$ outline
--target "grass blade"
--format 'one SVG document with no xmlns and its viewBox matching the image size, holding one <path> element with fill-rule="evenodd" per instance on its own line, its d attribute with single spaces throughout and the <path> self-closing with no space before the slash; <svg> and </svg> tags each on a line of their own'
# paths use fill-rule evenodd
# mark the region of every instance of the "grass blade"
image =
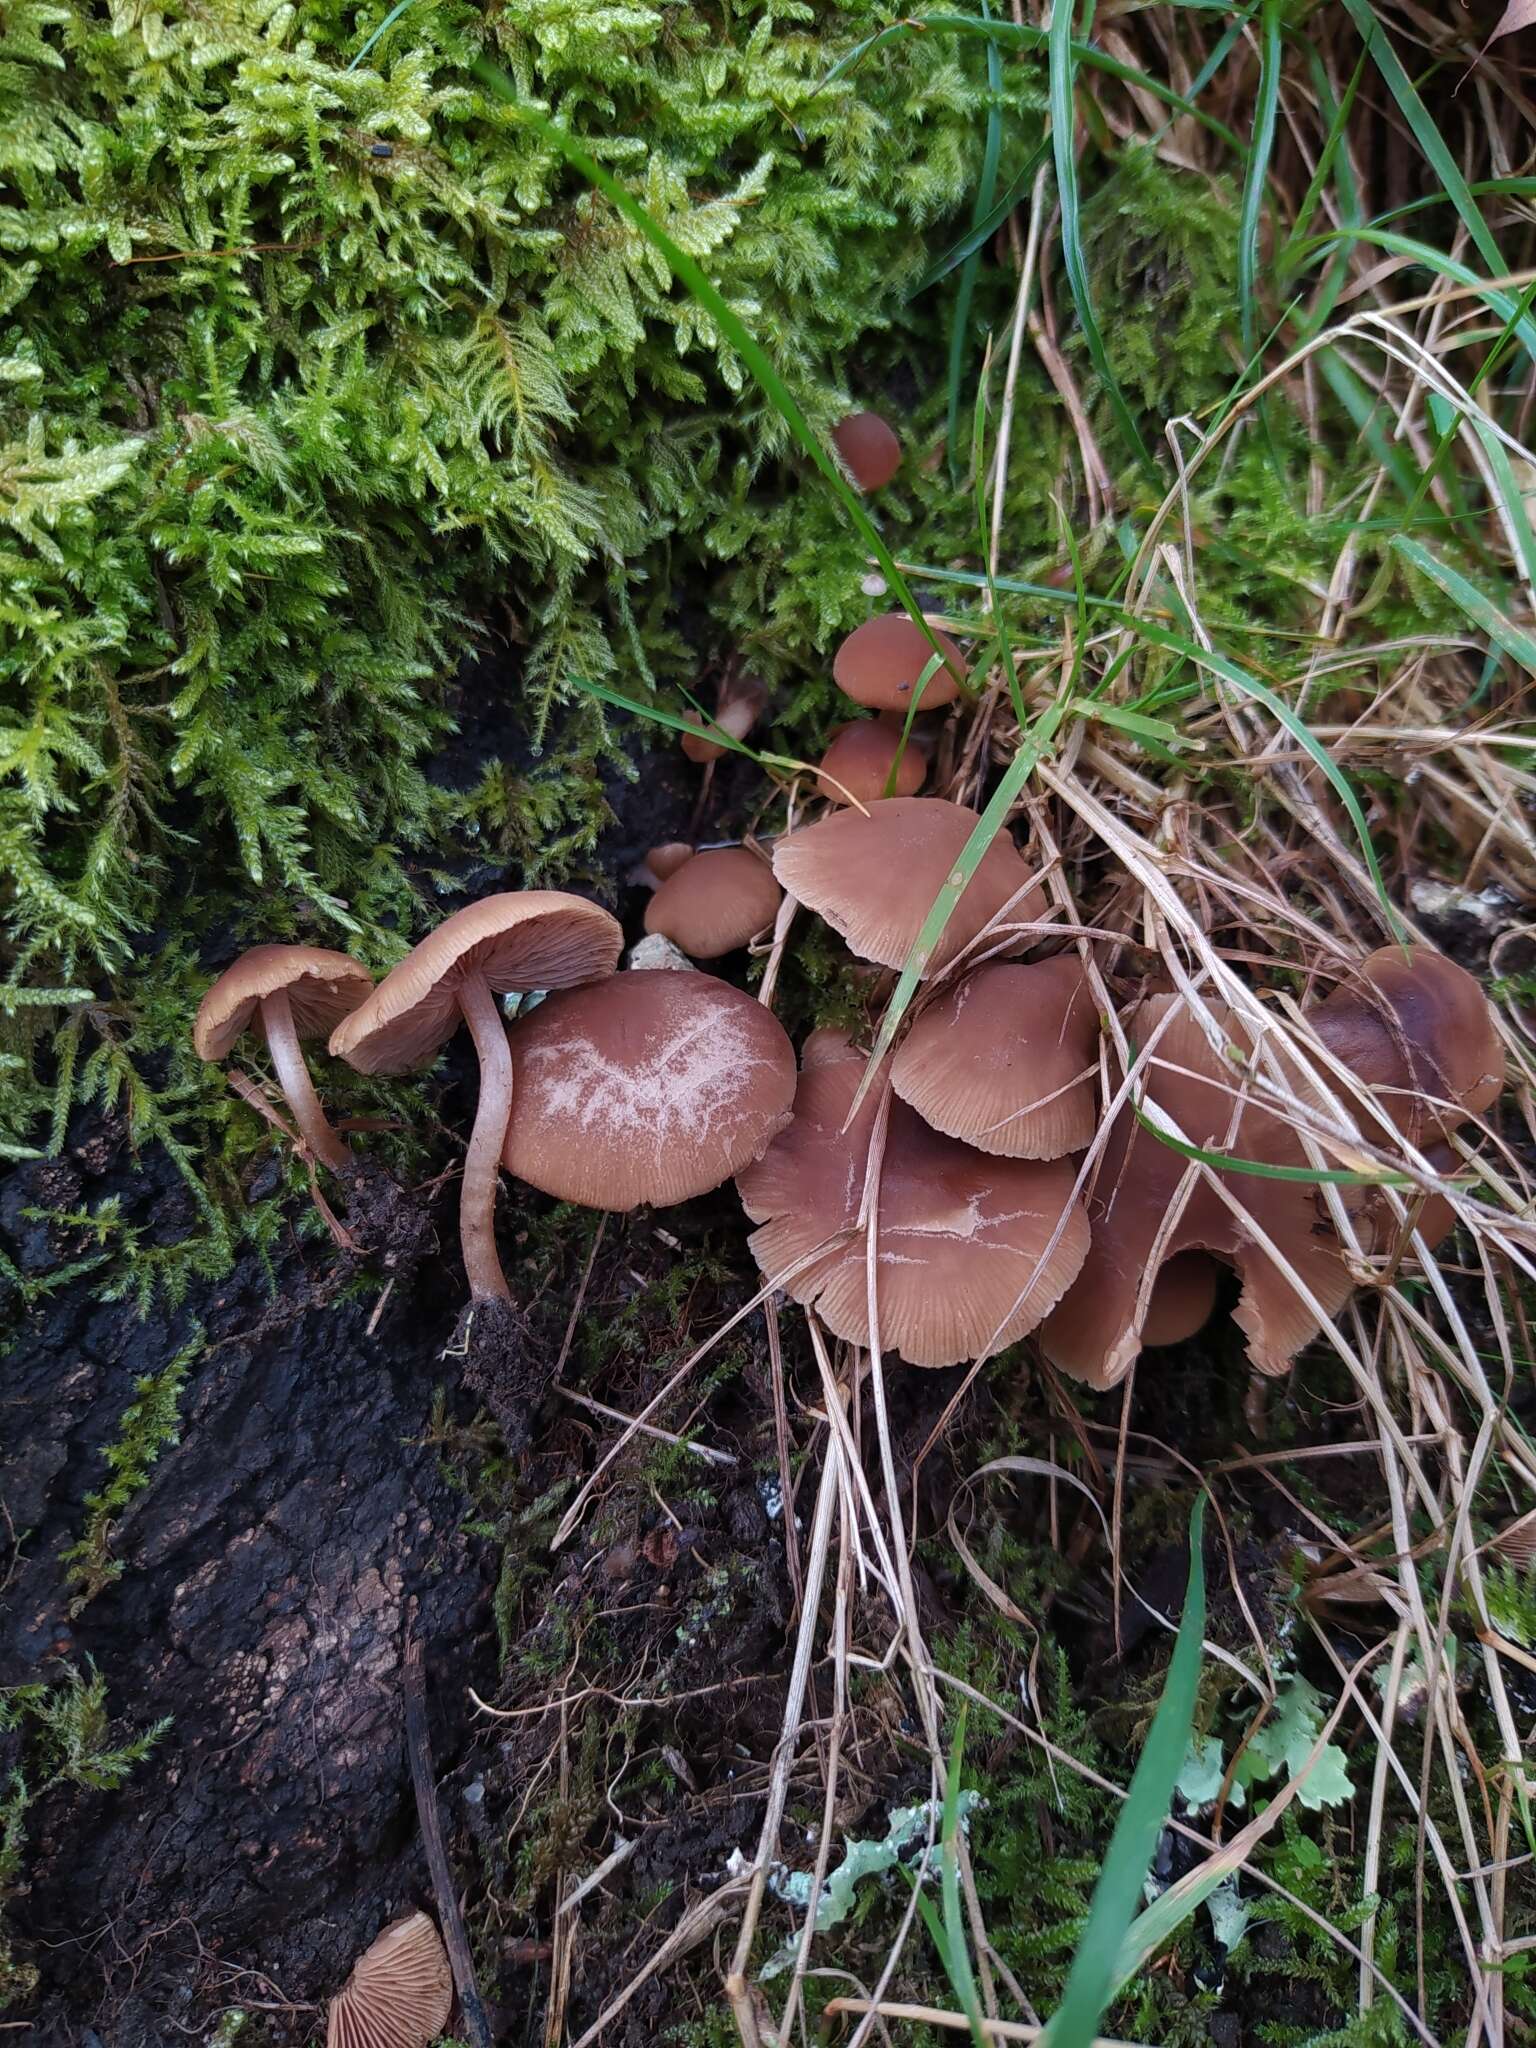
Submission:
<svg viewBox="0 0 1536 2048">
<path fill-rule="evenodd" d="M 1042 140 L 1030 153 L 1022 169 L 983 217 L 974 220 L 972 226 L 925 271 L 909 293 L 909 303 L 964 263 L 992 237 L 1027 195 L 1036 172 L 1047 151 L 1049 140 Z"/>
<path fill-rule="evenodd" d="M 1060 211 L 1060 242 L 1073 300 L 1091 359 L 1122 432 L 1144 471 L 1155 480 L 1157 470 L 1111 367 L 1095 311 L 1082 237 L 1075 148 L 1075 98 L 1076 54 L 1071 35 L 1074 12 L 1072 0 L 1057 0 L 1048 33 L 1050 102 L 1054 158 Z"/>
<path fill-rule="evenodd" d="M 946 443 L 951 479 L 958 482 L 962 467 L 960 432 L 961 387 L 964 374 L 968 324 L 979 261 L 979 245 L 964 260 L 952 310 L 947 383 Z M 999 103 L 1002 86 L 1000 45 L 989 39 L 985 50 L 988 85 L 992 101 L 988 113 L 983 162 L 972 217 L 972 230 L 989 216 L 994 204 L 1001 147 L 1001 109 Z M 989 16 L 988 0 L 983 0 L 983 14 Z"/>
<path fill-rule="evenodd" d="M 715 322 L 796 441 L 823 476 L 880 567 L 890 587 L 938 654 L 943 655 L 913 592 L 864 507 L 801 410 L 774 363 L 699 264 L 629 192 L 560 127 L 520 98 L 514 81 L 491 60 L 479 56 L 469 67 L 476 79 L 607 198 L 629 224 L 660 253 L 680 283 Z"/>
<path fill-rule="evenodd" d="M 1367 0 L 1344 0 L 1345 6 L 1445 195 L 1449 197 L 1478 251 L 1494 273 L 1503 274 L 1509 269 L 1460 169 Z"/>
<path fill-rule="evenodd" d="M 1416 541 L 1397 533 L 1389 543 L 1395 552 L 1438 587 L 1497 646 L 1531 674 L 1536 674 L 1536 637 L 1513 622 L 1484 592 Z"/>
<path fill-rule="evenodd" d="M 1189 1534 L 1190 1568 L 1184 1608 L 1160 1701 L 1117 1822 L 1060 2004 L 1041 2037 L 1042 2048 L 1091 2048 L 1103 2013 L 1117 1987 L 1121 1949 L 1141 1904 L 1144 1884 L 1187 1751 L 1197 1697 L 1206 1606 L 1202 1545 L 1205 1498 L 1202 1492 L 1191 1514 Z"/>
<path fill-rule="evenodd" d="M 1281 68 L 1280 0 L 1264 0 L 1262 13 L 1260 82 L 1254 120 L 1254 137 L 1246 170 L 1239 227 L 1238 284 L 1243 355 L 1250 359 L 1255 355 L 1257 331 L 1256 293 L 1259 262 L 1259 238 L 1278 111 Z"/>
</svg>

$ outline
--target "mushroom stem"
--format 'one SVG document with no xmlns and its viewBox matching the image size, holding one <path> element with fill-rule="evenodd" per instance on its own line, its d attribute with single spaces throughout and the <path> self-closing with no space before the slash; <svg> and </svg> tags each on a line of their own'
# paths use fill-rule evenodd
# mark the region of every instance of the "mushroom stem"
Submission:
<svg viewBox="0 0 1536 2048">
<path fill-rule="evenodd" d="M 512 1299 L 500 1263 L 495 1244 L 495 1207 L 500 1165 L 513 1100 L 513 1069 L 505 1026 L 493 997 L 481 974 L 469 975 L 458 988 L 459 1007 L 474 1043 L 480 1066 L 479 1095 L 474 1124 L 465 1157 L 461 1191 L 460 1220 L 462 1255 L 473 1301 Z"/>
<path fill-rule="evenodd" d="M 342 1170 L 349 1162 L 349 1151 L 327 1119 L 313 1087 L 294 1024 L 288 991 L 283 989 L 264 996 L 260 1004 L 263 1027 L 281 1090 L 309 1151 L 334 1170 Z"/>
</svg>

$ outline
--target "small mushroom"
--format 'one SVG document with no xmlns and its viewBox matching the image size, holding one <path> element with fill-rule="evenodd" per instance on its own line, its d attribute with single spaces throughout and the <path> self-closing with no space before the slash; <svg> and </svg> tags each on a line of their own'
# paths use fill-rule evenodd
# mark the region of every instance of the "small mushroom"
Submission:
<svg viewBox="0 0 1536 2048">
<path fill-rule="evenodd" d="M 857 486 L 866 493 L 878 492 L 894 478 L 902 459 L 901 444 L 895 432 L 881 414 L 860 410 L 845 417 L 833 431 L 832 437 L 838 453 Z"/>
<path fill-rule="evenodd" d="M 892 1099 L 885 1134 L 878 1195 L 877 1308 L 882 1344 L 916 1366 L 948 1366 L 1003 1348 L 1034 1328 L 1072 1282 L 1088 1252 L 1088 1217 L 1073 1196 L 1074 1170 L 1068 1162 L 1027 1162 L 984 1155 L 933 1130 L 899 1099 Z M 833 1034 L 818 1031 L 802 1066 L 793 1119 L 756 1164 L 738 1175 L 738 1191 L 756 1230 L 748 1241 L 761 1272 L 818 1313 L 835 1335 L 862 1346 L 870 1339 L 866 1236 L 858 1226 L 872 1137 L 881 1111 L 883 1090 L 875 1085 L 844 1130 L 866 1064 L 864 1055 Z"/>
<path fill-rule="evenodd" d="M 942 658 L 917 698 L 923 711 L 935 710 L 953 701 L 966 681 L 967 665 L 957 645 L 937 627 L 930 627 L 931 638 L 905 613 L 892 613 L 869 619 L 843 641 L 834 659 L 833 674 L 838 687 L 853 701 L 876 711 L 907 711 L 917 685 L 935 654 L 935 644 Z"/>
<path fill-rule="evenodd" d="M 831 925 L 859 958 L 899 969 L 904 963 L 933 904 L 979 820 L 974 810 L 940 799 L 918 797 L 876 801 L 864 812 L 843 808 L 777 841 L 773 871 L 786 892 Z M 1015 923 L 1038 921 L 1046 906 L 1006 831 L 993 838 L 923 969 L 929 975 L 946 965 L 1006 910 Z M 1020 951 L 1032 941 L 1029 933 L 1007 935 L 1007 950 Z"/>
<path fill-rule="evenodd" d="M 904 738 L 902 720 L 882 718 L 852 722 L 838 728 L 822 758 L 816 787 L 818 794 L 841 806 L 854 800 L 865 805 L 885 798 L 893 766 L 897 769 L 894 796 L 915 796 L 926 776 L 926 763 L 921 749 L 909 735 Z"/>
<path fill-rule="evenodd" d="M 309 1152 L 336 1171 L 349 1165 L 348 1149 L 327 1119 L 311 1082 L 300 1042 L 324 1037 L 372 994 L 374 983 L 366 968 L 345 953 L 300 945 L 261 945 L 246 952 L 210 986 L 199 1007 L 193 1028 L 193 1045 L 201 1060 L 222 1061 L 239 1038 L 255 1023 L 266 1042 L 282 1092 Z"/>
<path fill-rule="evenodd" d="M 1078 956 L 1067 953 L 1034 964 L 988 963 L 942 994 L 918 1015 L 892 1062 L 891 1081 L 895 1091 L 935 1129 L 986 1152 L 1017 1158 L 1053 1159 L 1088 1145 L 1097 1123 L 1095 1064 L 1099 1019 Z"/>
<path fill-rule="evenodd" d="M 1220 1271 L 1216 1259 L 1201 1251 L 1184 1251 L 1162 1263 L 1154 1282 L 1140 1340 L 1145 1347 L 1166 1347 L 1186 1341 L 1203 1328 L 1215 1308 Z"/>
<path fill-rule="evenodd" d="M 1308 1013 L 1308 1021 L 1336 1057 L 1376 1090 L 1393 1124 L 1413 1142 L 1448 1134 L 1467 1119 L 1492 1105 L 1505 1085 L 1504 1055 L 1489 1002 L 1476 978 L 1432 948 L 1391 946 L 1368 955 L 1349 980 Z"/>
<path fill-rule="evenodd" d="M 721 683 L 713 723 L 734 740 L 744 741 L 757 723 L 766 702 L 766 690 L 761 681 L 733 667 Z M 680 744 L 686 757 L 699 765 L 712 763 L 727 751 L 726 747 L 704 736 L 705 720 L 691 710 L 684 714 L 686 721 L 701 728 L 699 735 L 684 735 Z"/>
<path fill-rule="evenodd" d="M 428 1060 L 463 1023 L 469 1028 L 480 1064 L 479 1100 L 463 1169 L 460 1215 L 462 1249 L 472 1303 L 510 1302 L 510 1292 L 496 1251 L 494 1219 L 499 1163 L 512 1102 L 513 1070 L 496 994 L 572 987 L 613 973 L 623 943 L 618 922 L 595 904 L 561 892 L 536 891 L 493 895 L 457 911 L 427 936 L 336 1029 L 330 1050 L 364 1073 L 404 1074 Z"/>
<path fill-rule="evenodd" d="M 782 893 L 767 862 L 743 846 L 698 852 L 659 886 L 646 909 L 646 933 L 665 935 L 693 959 L 715 959 L 743 945 L 775 921 Z"/>
<path fill-rule="evenodd" d="M 425 1912 L 417 1911 L 387 1926 L 356 1964 L 343 1989 L 329 2002 L 325 2048 L 427 2048 L 445 2029 L 453 2001 L 453 1984 L 448 1958 L 435 1925 Z"/>
<path fill-rule="evenodd" d="M 651 849 L 641 866 L 640 877 L 646 886 L 656 888 L 668 881 L 694 854 L 694 848 L 686 842 L 669 842 Z"/>
<path fill-rule="evenodd" d="M 511 1027 L 510 1046 L 517 1082 L 504 1153 L 506 1168 L 525 1183 L 562 1200 L 619 1212 L 646 1203 L 670 1206 L 716 1187 L 753 1161 L 789 1119 L 795 1084 L 794 1053 L 780 1023 L 765 1006 L 725 982 L 701 973 L 638 970 L 548 998 Z"/>
</svg>

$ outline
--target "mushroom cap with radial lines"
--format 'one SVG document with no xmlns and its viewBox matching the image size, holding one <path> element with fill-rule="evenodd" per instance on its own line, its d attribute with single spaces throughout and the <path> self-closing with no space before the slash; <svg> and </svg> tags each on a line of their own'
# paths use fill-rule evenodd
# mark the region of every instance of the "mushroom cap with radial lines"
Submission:
<svg viewBox="0 0 1536 2048">
<path fill-rule="evenodd" d="M 665 935 L 694 959 L 714 959 L 741 946 L 775 921 L 782 893 L 767 862 L 742 846 L 697 852 L 660 884 L 645 911 L 645 931 Z"/>
<path fill-rule="evenodd" d="M 894 1059 L 890 1077 L 895 1091 L 934 1128 L 986 1152 L 1019 1158 L 1052 1159 L 1087 1146 L 1097 1125 L 1096 1058 L 1099 1019 L 1079 957 L 1068 952 L 1036 964 L 987 963 L 929 1003 L 911 1026 Z"/>
<path fill-rule="evenodd" d="M 417 1911 L 387 1926 L 357 1963 L 341 1992 L 329 2002 L 325 2048 L 425 2048 L 445 2029 L 453 2001 L 453 1983 L 448 1959 L 436 1927 L 427 1914 Z"/>
<path fill-rule="evenodd" d="M 900 466 L 902 455 L 901 444 L 894 430 L 880 414 L 869 411 L 859 411 L 846 416 L 833 431 L 832 437 L 840 457 L 860 489 L 865 492 L 877 492 L 892 480 Z"/>
<path fill-rule="evenodd" d="M 373 993 L 373 978 L 359 962 L 342 952 L 299 945 L 271 944 L 249 949 L 216 979 L 201 1001 L 193 1027 L 193 1045 L 201 1060 L 222 1060 L 248 1027 L 261 1000 L 286 991 L 297 1036 L 302 1040 L 325 1036 Z"/>
<path fill-rule="evenodd" d="M 513 1025 L 509 1034 L 515 1082 L 503 1162 L 513 1175 L 548 1194 L 589 1207 L 622 1211 L 644 1203 L 665 1206 L 711 1190 L 753 1161 L 789 1119 L 796 1081 L 793 1048 L 773 1013 L 739 989 L 703 973 L 637 970 L 551 997 Z"/>
<path fill-rule="evenodd" d="M 917 1366 L 948 1366 L 1003 1348 L 1034 1328 L 1071 1283 L 1088 1251 L 1087 1215 L 1073 1195 L 1074 1171 L 1068 1162 L 1027 1162 L 988 1156 L 937 1133 L 897 1098 L 890 1106 L 878 1191 L 877 1310 L 882 1345 Z M 758 1227 L 748 1241 L 763 1275 L 815 1311 L 836 1335 L 861 1346 L 869 1341 L 867 1247 L 858 1222 L 882 1090 L 873 1086 L 845 1134 L 843 1127 L 863 1073 L 865 1056 L 823 1032 L 817 1034 L 813 1061 L 802 1067 L 793 1122 L 737 1180 L 743 1206 Z"/>
<path fill-rule="evenodd" d="M 967 663 L 954 641 L 936 627 L 929 628 L 933 640 L 905 613 L 884 614 L 866 621 L 843 641 L 834 659 L 833 672 L 835 684 L 853 701 L 876 711 L 906 711 L 912 704 L 919 680 L 935 655 L 934 642 L 943 658 L 917 697 L 922 711 L 938 709 L 956 699 L 967 675 Z"/>
<path fill-rule="evenodd" d="M 926 776 L 926 763 L 922 753 L 909 737 L 904 745 L 901 723 L 873 719 L 856 721 L 840 728 L 833 736 L 819 764 L 817 793 L 841 806 L 853 799 L 865 805 L 884 798 L 893 765 L 897 766 L 895 797 L 915 796 Z"/>
<path fill-rule="evenodd" d="M 1166 1237 L 1165 1228 L 1191 1170 L 1190 1162 L 1146 1127 L 1129 1103 L 1114 1118 L 1089 1197 L 1093 1242 L 1081 1274 L 1041 1330 L 1042 1348 L 1055 1365 L 1096 1387 L 1113 1386 L 1125 1375 L 1145 1340 L 1138 1301 L 1159 1240 L 1164 1262 L 1188 1251 L 1207 1251 L 1238 1271 L 1243 1287 L 1233 1317 L 1248 1337 L 1251 1362 L 1263 1373 L 1282 1373 L 1321 1322 L 1260 1240 L 1267 1237 L 1329 1319 L 1345 1304 L 1355 1285 L 1315 1184 L 1229 1171 L 1215 1173 L 1230 1203 L 1204 1173 L 1194 1178 L 1178 1222 Z M 1254 1050 L 1251 1027 L 1217 1001 L 1206 1005 L 1220 1036 L 1240 1059 L 1218 1056 L 1200 1023 L 1178 996 L 1158 994 L 1145 999 L 1126 1023 L 1134 1044 L 1150 1050 L 1137 1084 L 1190 1145 L 1288 1169 L 1308 1163 L 1297 1123 L 1257 1098 L 1242 1102 L 1243 1066 Z M 1277 1057 L 1299 1101 L 1317 1103 L 1316 1092 L 1277 1048 Z"/>
<path fill-rule="evenodd" d="M 613 973 L 622 947 L 622 931 L 615 918 L 595 904 L 560 891 L 528 891 L 493 895 L 459 910 L 437 927 L 384 978 L 363 1006 L 347 1017 L 331 1037 L 330 1050 L 363 1073 L 406 1073 L 429 1059 L 460 1024 L 457 988 L 476 975 L 496 994 L 567 988 Z"/>
<path fill-rule="evenodd" d="M 844 808 L 777 841 L 773 871 L 786 891 L 837 931 L 857 957 L 896 969 L 902 967 L 942 886 L 950 879 L 963 848 L 980 819 L 972 809 L 937 798 L 895 798 L 872 803 L 866 813 Z M 1005 830 L 993 838 L 923 969 L 925 976 L 947 964 L 1009 905 L 1012 923 L 1039 920 L 1045 903 Z M 1011 938 L 1006 950 L 1018 951 L 1034 941 L 1028 933 Z"/>
</svg>

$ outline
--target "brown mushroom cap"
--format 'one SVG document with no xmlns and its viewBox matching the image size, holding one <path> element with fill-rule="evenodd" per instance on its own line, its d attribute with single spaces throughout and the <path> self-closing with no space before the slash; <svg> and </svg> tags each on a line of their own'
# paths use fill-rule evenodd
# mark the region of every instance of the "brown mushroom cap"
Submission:
<svg viewBox="0 0 1536 2048">
<path fill-rule="evenodd" d="M 891 1081 L 896 1093 L 936 1129 L 986 1152 L 1015 1158 L 1052 1159 L 1087 1146 L 1097 1125 L 1096 1074 L 1097 1012 L 1080 960 L 1070 953 L 1032 964 L 986 963 L 928 1005 L 914 1022 L 892 1062 Z"/>
<path fill-rule="evenodd" d="M 301 1040 L 325 1036 L 373 993 L 373 978 L 359 962 L 342 952 L 299 945 L 261 945 L 247 951 L 211 984 L 199 1007 L 193 1027 L 193 1043 L 199 1058 L 208 1061 L 222 1060 L 248 1027 L 261 1000 L 286 991 L 297 1035 Z"/>
<path fill-rule="evenodd" d="M 744 847 L 700 851 L 675 871 L 655 892 L 645 912 L 645 931 L 665 935 L 693 959 L 714 959 L 743 945 L 774 922 L 782 894 L 768 863 Z"/>
<path fill-rule="evenodd" d="M 436 1927 L 426 1913 L 418 1911 L 387 1926 L 355 1966 L 342 1991 L 329 2002 L 326 2048 L 426 2048 L 446 2027 L 453 1999 L 453 1983 L 448 1959 Z"/>
<path fill-rule="evenodd" d="M 836 732 L 822 758 L 816 787 L 819 794 L 837 804 L 847 804 L 851 799 L 866 804 L 883 799 L 893 764 L 900 758 L 894 795 L 904 797 L 916 795 L 926 776 L 926 763 L 920 750 L 909 736 L 904 743 L 901 723 L 875 719 L 845 724 Z"/>
<path fill-rule="evenodd" d="M 1216 1260 L 1202 1251 L 1184 1251 L 1165 1261 L 1157 1272 L 1141 1334 L 1143 1346 L 1162 1347 L 1180 1343 L 1195 1335 L 1208 1321 L 1216 1303 L 1219 1271 Z"/>
<path fill-rule="evenodd" d="M 609 1210 L 678 1203 L 719 1185 L 754 1159 L 789 1118 L 795 1080 L 794 1051 L 773 1013 L 743 992 L 702 972 L 635 970 L 548 998 L 510 1029 L 515 1088 L 503 1163 L 521 1180 L 560 1199 Z"/>
<path fill-rule="evenodd" d="M 922 710 L 934 710 L 953 701 L 966 680 L 967 664 L 955 643 L 938 628 L 931 628 L 932 640 L 903 612 L 868 619 L 842 642 L 834 660 L 834 681 L 855 702 L 878 711 L 905 711 L 913 701 L 913 693 L 937 646 L 944 659 L 924 686 L 919 700 Z"/>
<path fill-rule="evenodd" d="M 1430 947 L 1380 948 L 1361 963 L 1354 976 L 1308 1013 L 1309 1022 L 1337 1058 L 1380 1092 L 1391 1121 L 1415 1143 L 1424 1135 L 1445 1134 L 1495 1102 L 1504 1084 L 1505 1062 L 1491 1007 L 1477 979 Z"/>
<path fill-rule="evenodd" d="M 1080 1276 L 1041 1330 L 1042 1347 L 1056 1365 L 1095 1386 L 1110 1386 L 1123 1377 L 1146 1339 L 1136 1303 L 1154 1251 L 1189 1164 L 1141 1124 L 1128 1104 L 1112 1124 L 1089 1205 L 1094 1239 Z M 1314 1185 L 1227 1172 L 1219 1177 L 1244 1212 L 1237 1215 L 1201 1175 L 1163 1249 L 1164 1261 L 1188 1250 L 1206 1250 L 1236 1268 L 1243 1285 L 1234 1318 L 1248 1336 L 1250 1358 L 1260 1371 L 1278 1373 L 1317 1332 L 1319 1321 L 1256 1238 L 1262 1229 L 1331 1318 L 1355 1287 Z M 1129 1025 L 1135 1043 L 1148 1046 L 1167 1017 L 1142 1077 L 1146 1097 L 1172 1119 L 1190 1144 L 1286 1167 L 1305 1163 L 1305 1150 L 1295 1131 L 1270 1109 L 1253 1103 L 1236 1118 L 1241 1069 L 1215 1054 L 1199 1022 L 1176 996 L 1154 995 L 1139 1005 Z M 1230 1044 L 1246 1054 L 1253 1049 L 1248 1027 L 1214 1001 L 1209 1010 Z"/>
<path fill-rule="evenodd" d="M 686 842 L 669 842 L 652 849 L 647 856 L 645 863 L 658 884 L 665 882 L 694 855 L 694 848 Z"/>
<path fill-rule="evenodd" d="M 478 974 L 495 993 L 565 988 L 612 973 L 622 947 L 622 931 L 616 920 L 594 903 L 562 892 L 532 891 L 491 895 L 454 913 L 425 938 L 334 1031 L 329 1049 L 363 1073 L 406 1073 L 429 1058 L 459 1025 L 457 990 L 465 980 Z"/>
<path fill-rule="evenodd" d="M 860 489 L 866 492 L 878 491 L 890 482 L 899 468 L 902 454 L 900 441 L 888 422 L 878 413 L 860 410 L 844 418 L 833 431 L 833 439 L 840 457 Z"/>
<path fill-rule="evenodd" d="M 774 872 L 784 889 L 838 932 L 857 956 L 890 967 L 901 967 L 979 818 L 971 809 L 937 798 L 897 798 L 873 802 L 866 813 L 844 808 L 778 840 L 774 854 Z M 1044 899 L 1029 883 L 1029 872 L 1005 831 L 994 838 L 959 900 L 924 970 L 927 975 L 947 964 L 1008 905 L 1010 921 L 1029 922 L 1043 915 Z M 1016 935 L 1009 949 L 1016 951 L 1031 943 L 1029 935 Z"/>
<path fill-rule="evenodd" d="M 1071 1282 L 1088 1251 L 1087 1215 L 1073 1196 L 1074 1171 L 1069 1164 L 1024 1162 L 983 1155 L 932 1130 L 899 1099 L 891 1101 L 879 1187 L 877 1262 L 878 1316 L 882 1344 L 916 1366 L 946 1366 L 1004 1347 L 1034 1327 Z M 882 1089 L 871 1088 L 846 1134 L 843 1129 L 866 1063 L 863 1055 L 819 1032 L 815 1060 L 802 1068 L 792 1123 L 737 1180 L 743 1206 L 757 1225 L 749 1243 L 761 1271 L 819 1314 L 834 1334 L 860 1345 L 869 1343 L 866 1240 L 857 1225 Z M 824 1253 L 796 1272 L 796 1265 L 825 1246 Z"/>
</svg>

